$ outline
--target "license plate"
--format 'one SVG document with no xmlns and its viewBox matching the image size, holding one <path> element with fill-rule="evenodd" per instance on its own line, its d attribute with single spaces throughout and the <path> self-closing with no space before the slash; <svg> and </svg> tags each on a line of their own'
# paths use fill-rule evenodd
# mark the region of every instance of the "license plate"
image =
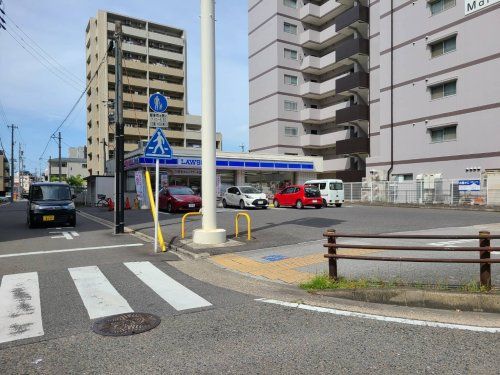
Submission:
<svg viewBox="0 0 500 375">
<path fill-rule="evenodd" d="M 335 200 L 335 203 L 339 203 L 339 200 Z"/>
<path fill-rule="evenodd" d="M 260 204 L 264 204 L 264 201 L 262 200 L 260 200 L 256 203 Z"/>
<path fill-rule="evenodd" d="M 194 208 L 195 206 L 195 204 L 189 204 L 188 207 L 190 208 Z"/>
<path fill-rule="evenodd" d="M 53 221 L 55 220 L 55 216 L 53 215 L 44 215 L 42 219 L 44 222 L 49 221 Z"/>
<path fill-rule="evenodd" d="M 311 202 L 316 203 L 317 203 L 317 200 L 314 200 Z"/>
</svg>

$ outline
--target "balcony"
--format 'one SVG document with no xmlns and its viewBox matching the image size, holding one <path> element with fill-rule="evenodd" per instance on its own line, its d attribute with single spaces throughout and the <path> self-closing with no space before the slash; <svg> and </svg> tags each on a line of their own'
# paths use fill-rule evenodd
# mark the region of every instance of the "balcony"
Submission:
<svg viewBox="0 0 500 375">
<path fill-rule="evenodd" d="M 300 146 L 304 148 L 320 148 L 334 146 L 337 142 L 346 138 L 348 134 L 347 130 L 338 131 L 324 134 L 305 134 L 300 136 Z"/>
<path fill-rule="evenodd" d="M 349 102 L 341 102 L 328 107 L 323 108 L 319 109 L 315 108 L 306 108 L 300 111 L 300 120 L 305 123 L 311 123 L 316 124 L 334 121 L 336 117 L 336 113 L 342 109 L 344 109 L 349 106 Z"/>
<path fill-rule="evenodd" d="M 311 81 L 303 83 L 300 87 L 300 92 L 301 96 L 308 98 L 317 99 L 321 99 L 333 95 L 336 89 L 336 79 L 334 78 L 327 81 L 320 83 Z"/>
<path fill-rule="evenodd" d="M 360 92 L 361 90 L 365 90 L 369 88 L 369 74 L 364 72 L 359 71 L 355 73 L 349 74 L 336 80 L 336 89 L 337 93 L 350 92 Z"/>
<path fill-rule="evenodd" d="M 336 25 L 336 31 L 339 32 L 344 29 L 348 27 L 351 29 L 356 29 L 366 31 L 369 21 L 369 8 L 364 6 L 354 6 L 338 16 L 335 21 Z"/>
<path fill-rule="evenodd" d="M 353 105 L 337 110 L 336 115 L 336 125 L 342 124 L 359 121 L 369 121 L 369 108 L 367 105 L 357 104 L 358 105 Z"/>
<path fill-rule="evenodd" d="M 348 40 L 339 45 L 336 50 L 336 63 L 339 63 L 346 59 L 354 59 L 358 60 L 362 58 L 367 59 L 369 54 L 369 41 L 365 39 L 359 38 Z"/>
<path fill-rule="evenodd" d="M 328 1 L 320 6 L 313 3 L 309 3 L 300 8 L 300 14 L 299 16 L 301 21 L 307 23 L 317 25 L 321 25 L 329 21 L 340 14 L 348 7 L 338 2 L 334 1 Z"/>
<path fill-rule="evenodd" d="M 146 111 L 135 110 L 129 109 L 124 109 L 123 112 L 123 117 L 129 119 L 136 120 L 134 119 L 141 120 L 148 120 L 148 115 Z"/>
<path fill-rule="evenodd" d="M 344 182 L 361 182 L 362 180 L 366 175 L 366 170 L 351 170 L 347 169 L 349 170 L 344 170 L 336 172 L 336 177 Z"/>
<path fill-rule="evenodd" d="M 346 36 L 342 33 L 336 32 L 334 25 L 333 25 L 326 29 L 327 30 L 319 31 L 309 29 L 305 31 L 300 34 L 300 43 L 303 48 L 316 49 L 320 50 L 332 45 L 336 43 Z"/>
<path fill-rule="evenodd" d="M 176 92 L 184 93 L 184 86 L 180 84 L 176 84 L 165 82 L 167 81 L 156 80 L 150 79 L 150 89 L 155 90 L 171 91 Z M 127 83 L 125 79 L 124 78 L 124 83 Z"/>
<path fill-rule="evenodd" d="M 339 158 L 335 159 L 331 159 L 325 160 L 323 162 L 324 172 L 329 172 L 342 171 L 348 169 L 349 165 L 349 158 Z"/>
<path fill-rule="evenodd" d="M 369 138 L 351 138 L 349 139 L 340 140 L 336 142 L 336 154 L 339 155 L 362 154 L 369 154 L 370 145 Z"/>
<path fill-rule="evenodd" d="M 149 52 L 150 56 L 158 57 L 161 58 L 168 59 L 180 62 L 184 62 L 184 55 L 181 53 L 173 52 L 171 51 L 158 49 L 153 47 L 149 47 Z"/>
</svg>

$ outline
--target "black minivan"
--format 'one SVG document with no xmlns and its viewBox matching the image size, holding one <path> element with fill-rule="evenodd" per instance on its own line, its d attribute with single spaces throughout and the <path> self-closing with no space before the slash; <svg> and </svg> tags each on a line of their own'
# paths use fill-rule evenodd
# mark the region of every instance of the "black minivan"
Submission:
<svg viewBox="0 0 500 375">
<path fill-rule="evenodd" d="M 66 183 L 57 183 L 42 182 L 32 184 L 29 191 L 27 213 L 27 222 L 30 228 L 34 227 L 41 224 L 54 224 L 76 226 L 76 212 L 75 205 L 73 201 L 75 197 L 72 193 L 70 186 Z"/>
</svg>

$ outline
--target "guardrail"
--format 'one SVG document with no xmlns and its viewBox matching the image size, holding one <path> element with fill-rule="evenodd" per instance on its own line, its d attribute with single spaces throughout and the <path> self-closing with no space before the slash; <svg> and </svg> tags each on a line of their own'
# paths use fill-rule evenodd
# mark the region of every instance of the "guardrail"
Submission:
<svg viewBox="0 0 500 375">
<path fill-rule="evenodd" d="M 480 263 L 480 285 L 489 289 L 491 288 L 491 263 L 500 263 L 500 258 L 494 259 L 491 258 L 491 252 L 496 251 L 500 251 L 500 247 L 490 247 L 491 239 L 500 239 L 500 235 L 491 235 L 489 231 L 480 231 L 478 235 L 387 235 L 365 234 L 340 234 L 332 229 L 326 231 L 323 236 L 328 238 L 328 243 L 324 244 L 324 247 L 328 248 L 328 253 L 324 255 L 329 261 L 329 276 L 334 279 L 338 279 L 338 268 L 337 259 L 401 262 L 418 262 L 441 263 Z M 361 238 L 365 239 L 369 238 L 384 239 L 452 239 L 456 240 L 469 239 L 475 239 L 479 240 L 479 247 L 458 247 L 436 246 L 390 246 L 386 245 L 342 244 L 337 244 L 337 238 Z M 337 254 L 337 249 L 362 249 L 388 251 L 422 251 L 441 252 L 445 251 L 454 252 L 479 252 L 479 259 L 467 258 L 428 258 L 402 257 L 343 255 Z"/>
<path fill-rule="evenodd" d="M 235 237 L 237 238 L 239 234 L 239 220 L 240 216 L 244 216 L 247 220 L 247 239 L 250 240 L 251 240 L 251 218 L 249 214 L 244 212 L 240 212 L 236 214 L 235 219 Z"/>
<path fill-rule="evenodd" d="M 185 237 L 185 222 L 188 216 L 199 216 L 203 214 L 200 212 L 188 212 L 182 216 L 181 223 L 181 238 L 184 239 Z"/>
</svg>

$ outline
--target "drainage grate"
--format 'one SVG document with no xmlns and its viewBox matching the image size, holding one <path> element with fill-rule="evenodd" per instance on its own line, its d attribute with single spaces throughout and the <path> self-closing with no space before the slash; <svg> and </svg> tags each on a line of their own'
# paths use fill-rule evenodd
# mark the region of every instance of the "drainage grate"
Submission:
<svg viewBox="0 0 500 375">
<path fill-rule="evenodd" d="M 105 317 L 94 322 L 92 329 L 95 333 L 106 336 L 125 336 L 142 333 L 151 330 L 158 326 L 160 322 L 160 318 L 154 315 L 146 313 L 126 313 Z"/>
</svg>

